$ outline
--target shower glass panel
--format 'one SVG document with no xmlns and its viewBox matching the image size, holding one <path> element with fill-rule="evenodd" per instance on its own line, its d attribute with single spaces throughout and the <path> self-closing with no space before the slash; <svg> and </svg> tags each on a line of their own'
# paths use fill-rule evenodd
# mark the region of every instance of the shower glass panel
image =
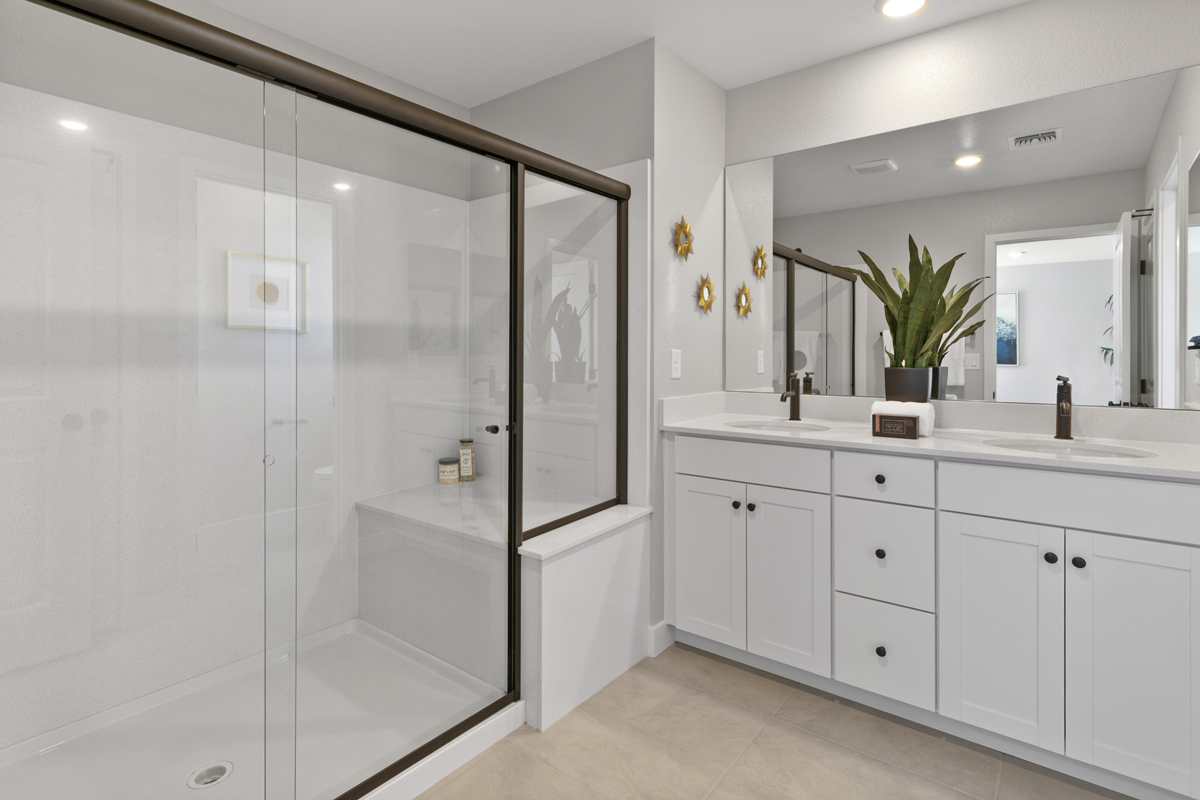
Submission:
<svg viewBox="0 0 1200 800">
<path fill-rule="evenodd" d="M 614 502 L 617 495 L 617 201 L 527 172 L 525 212 L 525 319 L 523 495 L 524 531 L 529 532 L 607 501 Z"/>
<path fill-rule="evenodd" d="M 296 343 L 295 413 L 289 411 L 280 433 L 294 438 L 297 456 L 295 711 L 298 797 L 336 797 L 508 692 L 508 394 L 500 379 L 509 372 L 509 166 L 305 96 L 296 96 L 298 262 L 307 265 L 308 332 L 289 335 Z M 439 484 L 439 459 L 457 457 L 462 439 L 475 440 L 475 480 Z"/>
<path fill-rule="evenodd" d="M 853 345 L 854 321 L 854 281 L 795 262 L 791 263 L 794 296 L 789 310 L 787 289 L 789 260 L 775 255 L 773 277 L 773 339 L 775 358 L 772 383 L 775 391 L 786 392 L 786 374 L 788 370 L 786 333 L 789 317 L 793 325 L 793 349 L 791 355 L 791 370 L 804 378 L 807 374 L 812 380 L 812 391 L 817 394 L 853 395 L 854 362 Z"/>
<path fill-rule="evenodd" d="M 854 300 L 855 282 L 826 272 L 826 293 L 827 299 L 825 356 L 826 388 L 822 391 L 826 394 L 846 396 L 854 394 L 853 356 Z"/>
<path fill-rule="evenodd" d="M 0 624 L 0 796 L 140 800 L 185 797 L 202 785 L 216 798 L 330 800 L 359 786 L 511 694 L 508 386 L 510 351 L 510 166 L 23 0 L 0 1 Z M 438 460 L 457 456 L 462 439 L 475 439 L 475 481 L 439 485 Z M 603 323 L 596 325 L 595 376 L 612 367 Z M 596 259 L 598 292 L 604 296 L 606 251 L 583 242 Z"/>
<path fill-rule="evenodd" d="M 266 694 L 277 691 L 264 679 L 265 613 L 268 550 L 277 544 L 265 538 L 264 426 L 266 338 L 250 318 L 230 327 L 227 270 L 234 253 L 261 255 L 268 252 L 264 147 L 264 83 L 30 3 L 0 1 L 0 643 L 0 796 L 17 798 L 156 798 L 187 795 L 189 780 L 225 797 L 263 797 Z"/>
<path fill-rule="evenodd" d="M 811 372 L 813 392 L 825 393 L 828 386 L 826 348 L 828 320 L 828 306 L 826 294 L 826 273 L 796 263 L 794 267 L 795 290 L 793 315 L 794 333 L 794 350 L 793 371 L 802 376 Z"/>
</svg>

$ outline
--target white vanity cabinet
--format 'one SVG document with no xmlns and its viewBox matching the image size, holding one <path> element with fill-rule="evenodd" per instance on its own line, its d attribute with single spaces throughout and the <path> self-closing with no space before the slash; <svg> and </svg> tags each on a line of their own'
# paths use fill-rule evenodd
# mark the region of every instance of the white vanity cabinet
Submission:
<svg viewBox="0 0 1200 800">
<path fill-rule="evenodd" d="M 1200 547 L 1134 537 L 1194 537 L 1195 523 L 1185 528 L 1168 527 L 1174 519 L 1193 516 L 1200 500 L 1195 486 L 971 465 L 944 464 L 942 508 L 982 507 L 984 492 L 999 487 L 1017 489 L 1004 508 L 1011 520 L 942 511 L 939 522 L 939 710 L 943 715 L 1186 795 L 1200 798 Z M 1061 523 L 1083 517 L 1106 532 L 1076 530 Z M 1136 525 L 1120 511 L 1132 504 L 1142 510 Z"/>
<path fill-rule="evenodd" d="M 830 553 L 830 498 L 826 493 L 804 489 L 829 490 L 829 452 L 682 437 L 676 443 L 674 522 L 676 601 L 676 628 L 826 677 L 830 675 L 831 566 Z M 752 476 L 769 485 L 726 480 L 735 474 Z"/>
<path fill-rule="evenodd" d="M 1066 531 L 1066 755 L 1193 797 L 1200 797 L 1200 548 L 1070 530 Z"/>
</svg>

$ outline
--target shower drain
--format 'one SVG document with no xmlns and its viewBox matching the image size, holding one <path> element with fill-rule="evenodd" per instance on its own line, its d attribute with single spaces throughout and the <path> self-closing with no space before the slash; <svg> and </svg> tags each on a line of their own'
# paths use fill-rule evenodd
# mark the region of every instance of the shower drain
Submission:
<svg viewBox="0 0 1200 800">
<path fill-rule="evenodd" d="M 221 761 L 204 766 L 193 772 L 187 780 L 187 785 L 194 789 L 202 789 L 217 784 L 229 776 L 233 770 L 233 764 L 226 761 Z"/>
</svg>

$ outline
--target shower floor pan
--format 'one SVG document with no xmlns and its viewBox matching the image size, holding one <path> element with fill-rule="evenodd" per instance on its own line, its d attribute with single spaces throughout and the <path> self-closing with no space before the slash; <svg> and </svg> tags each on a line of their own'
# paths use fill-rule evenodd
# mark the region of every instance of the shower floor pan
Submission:
<svg viewBox="0 0 1200 800">
<path fill-rule="evenodd" d="M 307 800 L 328 800 L 347 790 L 447 728 L 503 696 L 503 691 L 356 619 L 301 640 L 295 669 L 287 651 L 273 652 L 265 672 L 261 655 L 0 751 L 0 795 L 22 799 L 120 800 L 260 800 L 265 796 L 293 796 Z M 197 774 L 212 782 L 198 788 L 188 784 Z"/>
</svg>

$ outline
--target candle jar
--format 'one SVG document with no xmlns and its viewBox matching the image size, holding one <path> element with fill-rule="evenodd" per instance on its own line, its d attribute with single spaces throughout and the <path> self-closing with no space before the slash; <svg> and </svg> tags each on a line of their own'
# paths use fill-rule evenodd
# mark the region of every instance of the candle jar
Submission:
<svg viewBox="0 0 1200 800">
<path fill-rule="evenodd" d="M 455 457 L 448 457 L 439 459 L 438 472 L 438 483 L 445 485 L 450 485 L 459 483 L 459 459 Z"/>
</svg>

